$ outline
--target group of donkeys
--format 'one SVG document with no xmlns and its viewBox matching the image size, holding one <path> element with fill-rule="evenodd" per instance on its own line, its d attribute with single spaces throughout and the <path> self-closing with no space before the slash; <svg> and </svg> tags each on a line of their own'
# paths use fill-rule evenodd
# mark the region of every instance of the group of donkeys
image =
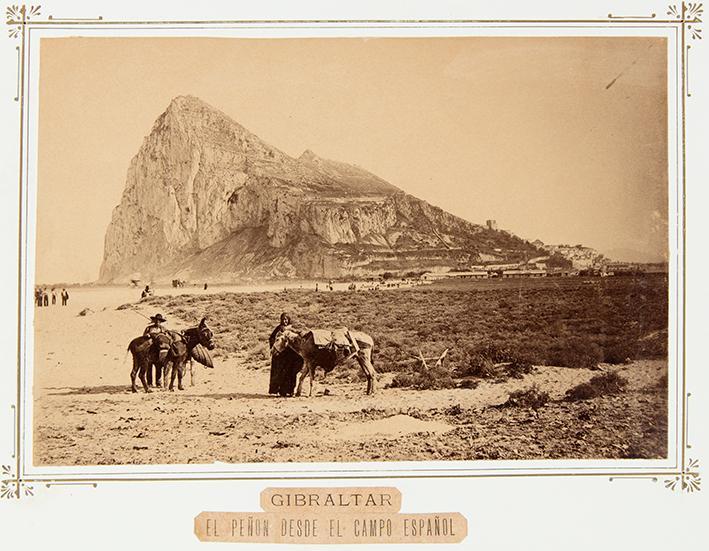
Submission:
<svg viewBox="0 0 709 551">
<path fill-rule="evenodd" d="M 304 379 L 310 377 L 309 395 L 312 395 L 315 370 L 319 366 L 327 372 L 342 364 L 355 361 L 359 364 L 367 381 L 367 394 L 373 394 L 376 374 L 372 361 L 373 338 L 366 333 L 344 329 L 336 331 L 322 330 L 306 330 L 299 333 L 288 327 L 280 331 L 273 344 L 270 354 L 278 355 L 288 347 L 304 359 L 295 395 L 300 396 Z M 136 375 L 140 376 L 145 392 L 151 392 L 149 387 L 152 383 L 152 368 L 155 367 L 155 387 L 161 387 L 167 384 L 167 374 L 171 372 L 169 390 L 174 390 L 174 382 L 177 375 L 179 390 L 185 390 L 182 383 L 187 360 L 195 359 L 208 367 L 213 367 L 210 360 L 205 362 L 205 354 L 197 348 L 201 346 L 210 351 L 215 348 L 212 331 L 203 319 L 198 326 L 180 332 L 162 329 L 151 335 L 147 334 L 132 340 L 127 348 L 133 355 L 133 367 L 131 373 L 132 392 L 137 392 Z"/>
<path fill-rule="evenodd" d="M 175 377 L 178 377 L 178 389 L 184 391 L 183 378 L 187 361 L 194 357 L 195 348 L 200 345 L 209 350 L 213 350 L 215 346 L 212 331 L 203 319 L 198 326 L 180 332 L 171 330 L 166 330 L 154 335 L 143 335 L 132 340 L 128 346 L 133 358 L 133 367 L 131 373 L 131 386 L 132 392 L 137 392 L 136 381 L 136 375 L 138 375 L 146 393 L 152 392 L 148 386 L 153 384 L 152 368 L 155 367 L 155 387 L 161 387 L 167 384 L 168 373 L 171 373 L 169 390 L 174 390 Z"/>
</svg>

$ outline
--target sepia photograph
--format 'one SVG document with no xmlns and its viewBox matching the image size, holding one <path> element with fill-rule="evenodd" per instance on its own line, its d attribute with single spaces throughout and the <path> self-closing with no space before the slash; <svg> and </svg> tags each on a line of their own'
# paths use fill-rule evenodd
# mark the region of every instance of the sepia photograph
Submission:
<svg viewBox="0 0 709 551">
<path fill-rule="evenodd" d="M 38 466 L 389 462 L 531 460 L 666 459 L 669 455 L 670 238 L 668 164 L 668 44 L 660 36 L 472 36 L 364 38 L 88 37 L 42 37 L 39 57 L 36 212 L 33 274 L 32 464 Z"/>
</svg>

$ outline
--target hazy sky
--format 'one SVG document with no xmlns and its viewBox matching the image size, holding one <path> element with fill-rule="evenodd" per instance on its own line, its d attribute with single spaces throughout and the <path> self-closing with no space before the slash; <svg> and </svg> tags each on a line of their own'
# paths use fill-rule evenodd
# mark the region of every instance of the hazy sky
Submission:
<svg viewBox="0 0 709 551">
<path fill-rule="evenodd" d="M 88 281 L 96 279 L 102 258 L 104 233 L 124 188 L 127 168 L 153 123 L 176 95 L 192 94 L 224 112 L 269 143 L 295 157 L 307 148 L 324 157 L 358 164 L 412 194 L 475 223 L 496 218 L 499 226 L 530 240 L 539 238 L 548 243 L 581 243 L 601 250 L 628 249 L 663 258 L 666 254 L 667 184 L 666 43 L 660 38 L 474 38 L 398 39 L 242 39 L 44 38 L 41 43 L 37 281 Z"/>
</svg>

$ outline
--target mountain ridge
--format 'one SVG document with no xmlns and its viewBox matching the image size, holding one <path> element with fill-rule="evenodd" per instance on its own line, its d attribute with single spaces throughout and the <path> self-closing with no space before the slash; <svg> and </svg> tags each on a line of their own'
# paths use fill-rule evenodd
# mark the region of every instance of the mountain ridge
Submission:
<svg viewBox="0 0 709 551">
<path fill-rule="evenodd" d="M 457 267 L 480 258 L 480 254 L 504 249 L 506 257 L 537 252 L 536 247 L 514 235 L 468 222 L 410 195 L 361 167 L 322 158 L 307 148 L 297 159 L 267 143 L 230 117 L 194 96 L 177 96 L 158 117 L 129 166 L 120 204 L 114 210 L 106 234 L 99 282 L 124 281 L 134 272 L 142 272 L 148 279 L 231 280 L 244 278 L 329 277 L 374 275 L 384 270 L 430 269 Z"/>
</svg>

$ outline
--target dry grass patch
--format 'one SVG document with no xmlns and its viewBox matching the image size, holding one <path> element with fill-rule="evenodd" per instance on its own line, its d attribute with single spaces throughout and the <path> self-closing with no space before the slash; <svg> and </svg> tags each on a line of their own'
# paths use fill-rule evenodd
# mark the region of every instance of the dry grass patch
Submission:
<svg viewBox="0 0 709 551">
<path fill-rule="evenodd" d="M 592 399 L 605 395 L 613 395 L 623 393 L 628 383 L 626 378 L 615 372 L 608 372 L 593 377 L 589 382 L 580 384 L 570 389 L 566 393 L 566 399 L 569 401 L 575 401 Z"/>
<path fill-rule="evenodd" d="M 215 333 L 219 353 L 225 356 L 238 355 L 240 361 L 268 364 L 263 347 L 281 312 L 288 312 L 302 327 L 323 328 L 346 327 L 367 332 L 375 341 L 373 360 L 377 372 L 396 372 L 395 385 L 419 388 L 447 388 L 462 380 L 522 378 L 535 364 L 582 368 L 593 367 L 600 362 L 624 362 L 629 359 L 666 357 L 667 283 L 666 277 L 642 277 L 545 279 L 540 281 L 498 280 L 438 284 L 410 289 L 373 291 L 338 291 L 290 290 L 286 292 L 224 293 L 205 295 L 154 296 L 140 302 L 194 324 L 206 314 Z M 436 356 L 446 349 L 450 350 L 443 371 L 427 374 L 420 371 L 414 357 L 420 349 L 426 357 Z"/>
</svg>

